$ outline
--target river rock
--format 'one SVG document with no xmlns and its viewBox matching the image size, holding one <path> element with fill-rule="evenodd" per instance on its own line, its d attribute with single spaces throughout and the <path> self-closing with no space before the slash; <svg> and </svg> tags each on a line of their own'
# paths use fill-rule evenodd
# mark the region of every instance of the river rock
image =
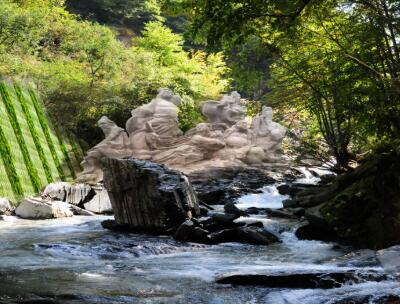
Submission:
<svg viewBox="0 0 400 305">
<path fill-rule="evenodd" d="M 237 274 L 222 276 L 217 279 L 217 283 L 223 284 L 242 285 L 248 285 L 263 286 L 273 288 L 291 288 L 308 289 L 312 288 L 327 289 L 336 288 L 349 281 L 357 283 L 373 280 L 378 281 L 386 279 L 386 276 L 373 270 L 369 271 L 365 271 L 365 274 L 360 274 L 352 270 L 344 272 L 322 272 L 302 273 L 280 274 Z"/>
<path fill-rule="evenodd" d="M 272 233 L 260 228 L 252 227 L 240 227 L 236 228 L 223 230 L 215 233 L 210 234 L 210 239 L 212 243 L 217 243 L 234 242 L 250 244 L 259 245 L 268 245 L 279 241 L 278 237 Z"/>
<path fill-rule="evenodd" d="M 389 248 L 383 249 L 378 251 L 377 253 L 377 257 L 386 272 L 394 274 L 399 277 L 400 277 L 400 245 L 396 245 Z"/>
<path fill-rule="evenodd" d="M 180 172 L 168 169 L 167 167 L 153 162 L 135 159 L 121 159 L 103 158 L 104 185 L 108 193 L 114 212 L 115 222 L 120 225 L 126 225 L 133 231 L 140 231 L 144 232 L 169 234 L 175 232 L 178 227 L 186 220 L 200 215 L 200 211 L 196 195 L 187 177 Z"/>
<path fill-rule="evenodd" d="M 72 211 L 74 215 L 85 216 L 95 216 L 96 214 L 87 210 L 83 209 L 71 204 L 72 205 L 69 205 L 70 210 Z"/>
<path fill-rule="evenodd" d="M 45 219 L 56 218 L 69 217 L 73 216 L 73 212 L 70 209 L 70 205 L 64 202 L 60 201 L 43 200 L 42 198 L 26 198 L 19 204 L 15 211 L 16 215 L 22 218 L 33 219 Z"/>
<path fill-rule="evenodd" d="M 238 216 L 248 216 L 248 214 L 237 207 L 235 204 L 231 203 L 227 203 L 224 205 L 224 209 L 225 213 L 232 214 Z"/>
<path fill-rule="evenodd" d="M 46 186 L 46 187 L 42 193 L 42 197 L 47 198 L 58 201 L 63 201 L 72 204 L 76 205 L 80 205 L 92 197 L 93 197 L 94 193 L 91 186 L 87 184 L 80 183 L 76 184 L 72 184 L 65 182 L 55 182 L 57 183 L 52 183 Z"/>
<path fill-rule="evenodd" d="M 95 189 L 95 196 L 88 202 L 84 204 L 84 208 L 89 211 L 98 214 L 109 214 L 113 213 L 113 209 L 111 203 L 107 190 L 101 188 L 99 189 Z"/>
<path fill-rule="evenodd" d="M 194 172 L 190 174 L 190 180 L 200 200 L 210 205 L 217 205 L 231 203 L 236 199 L 243 195 L 250 193 L 260 193 L 260 188 L 266 185 L 272 184 L 277 181 L 272 176 L 272 172 L 267 173 L 257 169 L 239 167 L 241 168 L 213 168 L 202 171 Z"/>
<path fill-rule="evenodd" d="M 187 241 L 189 238 L 195 226 L 192 220 L 187 220 L 181 224 L 176 231 L 174 235 L 174 239 L 181 241 Z"/>
<path fill-rule="evenodd" d="M 0 198 L 0 215 L 2 215 L 6 214 L 6 215 L 11 213 L 12 209 L 12 207 L 10 201 L 6 198 Z"/>
</svg>

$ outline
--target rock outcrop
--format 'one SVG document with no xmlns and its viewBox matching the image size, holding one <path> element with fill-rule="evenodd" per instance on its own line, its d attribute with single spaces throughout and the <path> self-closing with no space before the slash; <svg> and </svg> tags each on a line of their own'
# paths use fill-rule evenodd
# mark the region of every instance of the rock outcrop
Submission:
<svg viewBox="0 0 400 305">
<path fill-rule="evenodd" d="M 97 214 L 112 214 L 113 212 L 112 206 L 107 192 L 104 188 L 100 187 L 95 188 L 94 186 L 93 188 L 95 194 L 93 198 L 87 202 L 83 204 L 85 210 L 87 210 Z"/>
<path fill-rule="evenodd" d="M 70 217 L 74 215 L 70 208 L 70 205 L 64 202 L 60 201 L 44 200 L 41 198 L 26 198 L 19 204 L 15 211 L 16 215 L 22 218 L 31 219 L 46 219 L 55 218 Z"/>
<path fill-rule="evenodd" d="M 136 232 L 161 233 L 172 233 L 186 220 L 200 215 L 200 211 L 196 195 L 191 185 L 186 176 L 177 171 L 171 170 L 164 166 L 152 162 L 135 159 L 119 159 L 105 158 L 103 161 L 104 185 L 109 195 L 114 212 L 115 221 L 119 225 L 127 227 Z"/>
<path fill-rule="evenodd" d="M 76 184 L 72 184 L 67 182 L 57 182 L 47 185 L 42 194 L 42 198 L 47 198 L 58 201 L 62 201 L 79 206 L 90 199 L 94 195 L 94 191 L 90 185 L 81 183 Z"/>
<path fill-rule="evenodd" d="M 105 139 L 93 148 L 89 150 L 82 164 L 84 171 L 78 176 L 78 181 L 94 184 L 103 180 L 103 173 L 101 169 L 101 161 L 102 157 L 117 158 L 133 157 L 163 164 L 186 173 L 214 166 L 229 168 L 235 166 L 260 165 L 267 163 L 280 161 L 281 144 L 287 129 L 272 120 L 272 108 L 264 107 L 260 115 L 251 122 L 246 121 L 246 108 L 238 93 L 233 91 L 230 95 L 224 95 L 221 101 L 208 101 L 203 104 L 202 112 L 209 121 L 205 123 L 201 123 L 184 134 L 179 128 L 178 115 L 178 106 L 181 101 L 180 97 L 173 94 L 170 90 L 160 89 L 158 95 L 149 103 L 132 110 L 132 116 L 126 123 L 126 131 L 118 126 L 106 117 L 102 117 L 98 122 L 98 126 L 104 131 Z"/>
<path fill-rule="evenodd" d="M 0 198 L 0 215 L 6 215 L 11 213 L 12 209 L 12 208 L 11 204 L 9 200 L 5 198 Z"/>
</svg>

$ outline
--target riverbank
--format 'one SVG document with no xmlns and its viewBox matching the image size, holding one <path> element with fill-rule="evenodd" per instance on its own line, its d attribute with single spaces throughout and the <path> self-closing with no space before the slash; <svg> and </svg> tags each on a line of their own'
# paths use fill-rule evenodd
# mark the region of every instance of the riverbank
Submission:
<svg viewBox="0 0 400 305">
<path fill-rule="evenodd" d="M 23 220 L 14 218 L 14 222 L 0 222 L 0 275 L 0 293 L 2 302 L 111 303 L 291 303 L 395 302 L 395 296 L 400 294 L 400 282 L 389 275 L 380 281 L 362 281 L 358 283 L 346 283 L 337 288 L 327 289 L 275 288 L 221 284 L 215 283 L 219 278 L 233 274 L 291 274 L 321 272 L 353 272 L 361 277 L 370 272 L 385 274 L 384 269 L 373 250 L 359 251 L 335 243 L 297 239 L 294 233 L 299 224 L 298 220 L 260 215 L 250 215 L 247 220 L 261 220 L 265 228 L 274 232 L 280 237 L 281 242 L 265 246 L 246 245 L 235 243 L 226 243 L 218 245 L 206 245 L 174 241 L 171 237 L 113 233 L 102 228 L 99 223 L 113 216 L 79 216 L 48 220 Z M 275 209 L 282 207 L 282 201 L 288 197 L 280 195 L 276 188 L 277 183 L 260 189 L 257 193 L 242 195 L 237 199 L 237 206 L 245 210 L 250 206 Z M 223 211 L 223 205 L 216 205 L 215 212 Z"/>
</svg>

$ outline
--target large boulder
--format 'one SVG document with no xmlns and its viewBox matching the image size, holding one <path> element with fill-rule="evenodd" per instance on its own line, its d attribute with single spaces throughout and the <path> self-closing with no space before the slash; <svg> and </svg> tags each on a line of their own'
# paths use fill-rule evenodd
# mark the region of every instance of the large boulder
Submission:
<svg viewBox="0 0 400 305">
<path fill-rule="evenodd" d="M 361 273 L 354 270 L 347 270 L 349 271 L 328 272 L 330 271 L 318 272 L 292 273 L 266 274 L 233 274 L 222 276 L 217 279 L 217 283 L 223 284 L 242 285 L 248 285 L 263 286 L 273 288 L 292 288 L 309 289 L 313 288 L 326 289 L 337 288 L 348 282 L 357 283 L 361 283 L 369 281 L 381 281 L 387 278 L 385 275 L 374 270 L 366 270 Z"/>
<path fill-rule="evenodd" d="M 200 215 L 200 211 L 196 195 L 187 177 L 180 172 L 171 170 L 164 166 L 156 163 L 135 159 L 123 159 L 103 158 L 104 185 L 108 193 L 114 212 L 115 222 L 120 225 L 129 227 L 133 231 L 139 231 L 153 233 L 168 233 L 172 234 L 185 220 Z"/>
<path fill-rule="evenodd" d="M 72 204 L 76 205 L 80 205 L 89 199 L 94 196 L 94 191 L 90 185 L 81 183 L 76 184 L 72 184 L 65 182 L 57 182 L 47 185 L 42 193 L 42 197 L 47 198 L 58 201 L 63 201 Z"/>
<path fill-rule="evenodd" d="M 12 207 L 10 201 L 6 198 L 0 198 L 0 215 L 2 215 L 11 213 L 12 209 Z"/>
<path fill-rule="evenodd" d="M 15 211 L 16 215 L 22 218 L 31 219 L 45 219 L 56 218 L 69 217 L 73 216 L 73 212 L 70 209 L 70 205 L 64 202 L 60 201 L 43 200 L 42 198 L 26 198 L 19 204 Z"/>
<path fill-rule="evenodd" d="M 274 234 L 266 230 L 261 228 L 251 227 L 239 227 L 235 228 L 227 229 L 210 234 L 210 243 L 215 244 L 229 242 L 235 242 L 248 244 L 261 245 L 268 245 L 280 241 L 278 237 Z"/>
<path fill-rule="evenodd" d="M 391 273 L 395 275 L 400 278 L 400 244 L 389 248 L 383 249 L 377 252 L 377 257 L 386 272 Z"/>
<path fill-rule="evenodd" d="M 84 208 L 87 210 L 97 214 L 111 214 L 113 211 L 109 196 L 108 195 L 107 190 L 106 190 L 102 188 L 99 188 L 95 190 L 96 194 L 95 195 L 90 201 L 84 204 Z"/>
</svg>

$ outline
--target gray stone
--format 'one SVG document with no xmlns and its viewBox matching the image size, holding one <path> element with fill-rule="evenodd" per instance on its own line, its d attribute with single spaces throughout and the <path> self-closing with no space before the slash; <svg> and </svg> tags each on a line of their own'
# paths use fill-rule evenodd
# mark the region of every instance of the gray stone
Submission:
<svg viewBox="0 0 400 305">
<path fill-rule="evenodd" d="M 96 192 L 95 196 L 88 202 L 84 204 L 84 208 L 89 211 L 93 212 L 97 214 L 109 214 L 113 212 L 113 209 L 106 189 L 97 189 Z"/>
<path fill-rule="evenodd" d="M 187 241 L 189 238 L 194 228 L 194 224 L 193 221 L 189 220 L 187 220 L 181 224 L 176 231 L 173 238 L 179 241 Z"/>
<path fill-rule="evenodd" d="M 70 205 L 69 207 L 71 211 L 72 211 L 74 215 L 87 216 L 95 216 L 96 214 L 87 210 L 80 208 L 74 205 Z"/>
<path fill-rule="evenodd" d="M 57 183 L 52 183 L 46 186 L 46 187 L 42 194 L 42 197 L 49 198 L 53 200 L 63 201 L 75 205 L 79 205 L 86 201 L 93 193 L 92 187 L 87 184 L 77 183 L 79 184 L 72 184 L 65 182 L 55 182 Z"/>
<path fill-rule="evenodd" d="M 169 234 L 176 230 L 184 221 L 200 215 L 200 211 L 196 195 L 188 179 L 180 172 L 171 170 L 164 166 L 152 162 L 135 159 L 119 159 L 103 158 L 104 185 L 108 192 L 113 209 L 116 223 L 120 225 L 129 225 L 131 229 L 144 232 Z"/>
<path fill-rule="evenodd" d="M 377 251 L 377 257 L 386 272 L 391 273 L 397 276 L 400 276 L 400 245 L 396 245 L 389 248 L 384 249 Z"/>
<path fill-rule="evenodd" d="M 274 234 L 263 229 L 252 227 L 240 227 L 236 228 L 223 230 L 215 233 L 210 234 L 211 243 L 237 242 L 241 243 L 245 243 L 259 245 L 268 245 L 277 242 L 279 242 L 279 238 Z"/>
<path fill-rule="evenodd" d="M 73 212 L 70 209 L 70 205 L 66 203 L 61 201 L 57 201 L 45 200 L 41 198 L 34 198 L 30 197 L 23 200 L 18 206 L 15 211 L 16 215 L 22 218 L 33 219 L 45 219 L 56 218 L 69 217 L 73 216 Z"/>
<path fill-rule="evenodd" d="M 7 214 L 8 214 L 12 211 L 12 207 L 10 201 L 6 198 L 0 198 L 0 215 Z"/>
</svg>

